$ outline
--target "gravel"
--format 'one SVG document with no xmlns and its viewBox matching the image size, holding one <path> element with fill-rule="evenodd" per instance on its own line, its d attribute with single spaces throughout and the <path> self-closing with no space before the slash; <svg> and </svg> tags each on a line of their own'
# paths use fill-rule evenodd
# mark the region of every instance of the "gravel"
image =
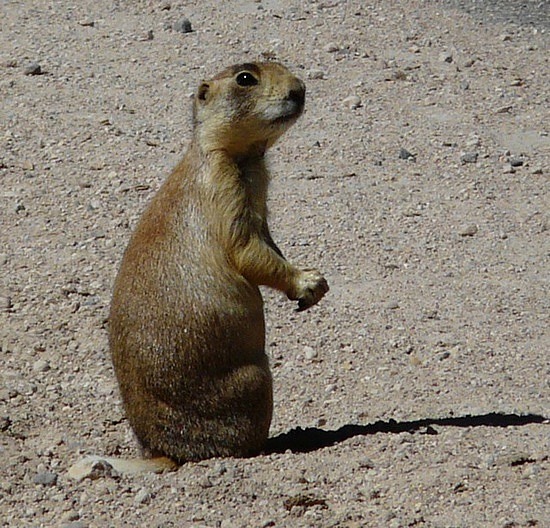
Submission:
<svg viewBox="0 0 550 528">
<path fill-rule="evenodd" d="M 205 1 L 63 2 L 3 2 L 2 7 L 0 97 L 3 103 L 0 124 L 2 197 L 0 247 L 0 526 L 93 528 L 105 526 L 200 527 L 432 527 L 437 528 L 550 526 L 548 267 L 550 136 L 548 116 L 549 3 L 541 2 L 451 0 L 378 2 Z M 281 294 L 265 290 L 267 345 L 274 381 L 275 412 L 267 451 L 258 457 L 192 462 L 170 473 L 122 475 L 107 463 L 90 463 L 81 479 L 69 478 L 68 468 L 88 455 L 135 458 L 140 455 L 120 403 L 107 345 L 108 311 L 115 272 L 137 219 L 189 142 L 192 123 L 190 96 L 201 82 L 229 64 L 268 57 L 282 61 L 305 80 L 308 94 L 304 116 L 272 150 L 271 231 L 289 261 L 322 269 L 332 287 L 326 298 L 310 311 L 298 314 Z M 173 23 L 192 20 L 192 31 L 182 34 Z M 42 74 L 24 74 L 32 62 Z M 472 163 L 460 158 L 467 153 L 478 155 Z"/>
</svg>

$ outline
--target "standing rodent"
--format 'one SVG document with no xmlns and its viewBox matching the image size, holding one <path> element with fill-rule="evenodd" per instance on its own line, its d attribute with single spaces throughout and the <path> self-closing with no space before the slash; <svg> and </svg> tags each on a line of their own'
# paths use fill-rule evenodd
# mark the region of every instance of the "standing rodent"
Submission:
<svg viewBox="0 0 550 528">
<path fill-rule="evenodd" d="M 265 328 L 262 299 L 258 286 L 265 285 L 283 291 L 302 311 L 317 303 L 329 289 L 323 276 L 314 269 L 298 269 L 286 261 L 272 239 L 268 228 L 266 202 L 269 178 L 263 154 L 303 113 L 305 85 L 278 62 L 233 65 L 200 86 L 194 100 L 194 135 L 187 153 L 159 190 L 139 222 L 124 255 L 115 285 L 110 315 L 110 349 L 126 413 L 139 442 L 148 456 L 165 456 L 179 463 L 219 456 L 248 456 L 260 452 L 267 439 L 272 415 L 272 381 L 265 349 Z"/>
</svg>

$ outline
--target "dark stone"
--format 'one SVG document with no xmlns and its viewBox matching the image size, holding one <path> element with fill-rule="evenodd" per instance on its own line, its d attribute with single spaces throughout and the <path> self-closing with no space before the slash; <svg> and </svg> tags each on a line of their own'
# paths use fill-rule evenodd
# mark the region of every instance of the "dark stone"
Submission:
<svg viewBox="0 0 550 528">
<path fill-rule="evenodd" d="M 401 159 L 413 161 L 416 161 L 416 155 L 403 148 L 400 148 L 399 157 Z"/>
<path fill-rule="evenodd" d="M 189 19 L 185 18 L 183 18 L 173 23 L 172 27 L 174 31 L 180 32 L 183 33 L 189 33 L 193 31 L 191 23 Z"/>
<path fill-rule="evenodd" d="M 33 483 L 38 485 L 49 486 L 55 485 L 59 476 L 55 473 L 49 472 L 41 472 L 36 475 L 33 479 Z"/>
</svg>

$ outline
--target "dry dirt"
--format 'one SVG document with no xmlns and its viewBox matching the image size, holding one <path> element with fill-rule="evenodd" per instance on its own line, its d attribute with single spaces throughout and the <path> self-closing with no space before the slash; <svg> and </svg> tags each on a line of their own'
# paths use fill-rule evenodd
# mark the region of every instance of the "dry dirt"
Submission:
<svg viewBox="0 0 550 528">
<path fill-rule="evenodd" d="M 0 526 L 77 528 L 113 526 L 184 527 L 498 527 L 550 527 L 549 189 L 550 159 L 549 1 L 499 2 L 404 0 L 373 2 L 343 1 L 91 1 L 3 0 L 0 5 L 1 348 L 0 423 Z M 200 81 L 230 64 L 265 57 L 281 60 L 306 81 L 308 93 L 306 114 L 269 155 L 274 176 L 270 202 L 273 235 L 290 260 L 324 270 L 332 289 L 319 306 L 299 315 L 282 295 L 266 291 L 267 341 L 275 383 L 275 415 L 267 453 L 251 459 L 221 459 L 186 465 L 171 474 L 128 477 L 102 472 L 77 483 L 66 476 L 69 466 L 87 454 L 137 457 L 138 450 L 122 411 L 107 347 L 106 324 L 113 280 L 130 233 L 145 205 L 183 153 L 191 133 L 190 96 Z M 192 22 L 190 34 L 176 30 L 184 17 Z"/>
</svg>

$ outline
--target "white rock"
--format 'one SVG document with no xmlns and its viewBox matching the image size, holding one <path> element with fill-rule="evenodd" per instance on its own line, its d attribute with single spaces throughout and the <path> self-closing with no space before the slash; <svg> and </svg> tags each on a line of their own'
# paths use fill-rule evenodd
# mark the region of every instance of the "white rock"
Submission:
<svg viewBox="0 0 550 528">
<path fill-rule="evenodd" d="M 135 496 L 133 501 L 137 504 L 147 504 L 151 502 L 152 497 L 149 491 L 145 488 L 141 488 Z"/>
<path fill-rule="evenodd" d="M 321 70 L 317 70 L 313 69 L 315 70 L 309 70 L 307 74 L 308 79 L 317 80 L 324 79 L 325 77 L 325 72 Z"/>
<path fill-rule="evenodd" d="M 149 459 L 124 459 L 112 457 L 103 457 L 91 455 L 72 465 L 68 471 L 68 476 L 73 479 L 81 481 L 86 478 L 96 479 L 102 476 L 113 476 L 113 472 L 115 474 L 132 475 L 151 472 L 158 473 L 168 470 L 173 470 L 177 468 L 176 464 L 165 457 Z"/>
<path fill-rule="evenodd" d="M 362 102 L 360 98 L 356 95 L 352 95 L 347 97 L 342 101 L 344 105 L 348 108 L 353 110 L 358 108 L 362 106 Z"/>
<path fill-rule="evenodd" d="M 458 232 L 460 236 L 471 236 L 475 235 L 478 231 L 478 227 L 474 224 L 467 224 L 469 225 L 462 226 L 459 230 Z"/>
<path fill-rule="evenodd" d="M 46 360 L 42 359 L 38 359 L 33 365 L 33 370 L 36 372 L 45 372 L 50 370 L 50 363 Z"/>
<path fill-rule="evenodd" d="M 305 345 L 303 351 L 304 349 L 304 355 L 306 359 L 310 360 L 316 357 L 317 357 L 318 353 L 317 352 L 313 347 Z"/>
</svg>

